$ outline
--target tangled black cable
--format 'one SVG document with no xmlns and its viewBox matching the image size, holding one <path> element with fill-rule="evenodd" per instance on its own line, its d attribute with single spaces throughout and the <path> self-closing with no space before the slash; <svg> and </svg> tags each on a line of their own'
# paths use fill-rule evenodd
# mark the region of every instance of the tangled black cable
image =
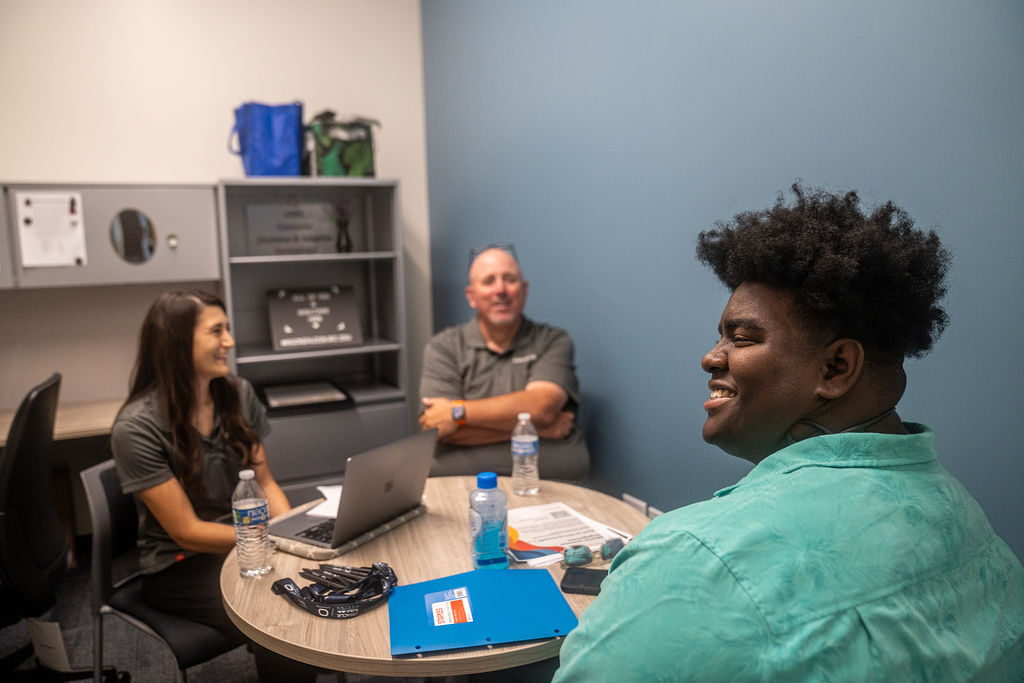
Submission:
<svg viewBox="0 0 1024 683">
<path fill-rule="evenodd" d="M 398 582 L 395 572 L 385 563 L 375 563 L 370 567 L 355 567 L 332 565 L 320 565 L 318 569 L 302 569 L 299 576 L 312 580 L 312 584 L 300 589 L 291 578 L 280 579 L 273 584 L 272 591 L 289 599 L 295 605 L 317 616 L 328 618 L 352 618 L 386 600 Z"/>
</svg>

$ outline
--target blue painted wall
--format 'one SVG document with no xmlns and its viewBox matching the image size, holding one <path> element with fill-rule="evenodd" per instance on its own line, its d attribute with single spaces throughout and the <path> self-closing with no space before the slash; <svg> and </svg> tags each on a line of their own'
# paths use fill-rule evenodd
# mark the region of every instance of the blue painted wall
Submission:
<svg viewBox="0 0 1024 683">
<path fill-rule="evenodd" d="M 868 204 L 895 199 L 925 228 L 935 228 L 955 256 L 948 307 L 953 323 L 930 356 L 908 365 L 909 389 L 899 408 L 902 417 L 934 426 L 941 458 L 982 503 L 997 531 L 1024 557 L 1024 400 L 1024 307 L 1021 303 L 1024 235 L 1024 5 L 1014 0 L 975 2 L 675 2 L 422 0 L 435 329 L 467 319 L 469 312 L 462 294 L 469 246 L 492 241 L 515 241 L 531 288 L 527 314 L 569 328 L 575 339 L 595 485 L 612 493 L 629 492 L 664 510 L 699 500 L 742 477 L 750 467 L 700 441 L 707 381 L 698 360 L 715 339 L 716 323 L 729 293 L 693 257 L 696 234 L 737 212 L 767 206 L 796 179 L 837 190 L 858 189 Z"/>
</svg>

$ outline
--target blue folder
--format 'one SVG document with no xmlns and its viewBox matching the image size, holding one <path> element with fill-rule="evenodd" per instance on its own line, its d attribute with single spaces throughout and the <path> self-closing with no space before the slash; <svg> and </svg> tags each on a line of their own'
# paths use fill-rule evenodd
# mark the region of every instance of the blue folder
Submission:
<svg viewBox="0 0 1024 683">
<path fill-rule="evenodd" d="M 548 571 L 544 569 L 484 569 L 395 588 L 388 600 L 391 652 L 392 656 L 566 636 L 579 622 Z"/>
</svg>

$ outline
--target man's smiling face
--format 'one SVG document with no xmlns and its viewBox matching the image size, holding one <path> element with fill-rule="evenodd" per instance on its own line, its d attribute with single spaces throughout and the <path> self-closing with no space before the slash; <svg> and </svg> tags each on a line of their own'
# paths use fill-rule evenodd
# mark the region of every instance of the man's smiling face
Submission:
<svg viewBox="0 0 1024 683">
<path fill-rule="evenodd" d="M 527 292 L 527 284 L 524 280 L 518 264 L 511 254 L 499 248 L 493 248 L 482 253 L 474 260 L 469 273 L 469 284 L 466 289 L 466 296 L 470 306 L 476 310 L 479 317 L 494 327 L 517 325 L 524 309 Z"/>
<path fill-rule="evenodd" d="M 798 421 L 811 415 L 822 403 L 816 392 L 822 369 L 821 350 L 795 316 L 792 296 L 787 290 L 754 283 L 743 283 L 736 288 L 725 307 L 719 328 L 720 341 L 702 358 L 702 368 L 711 375 L 709 383 L 710 397 L 703 405 L 708 415 L 701 432 L 704 440 L 731 454 L 756 463 L 786 445 L 786 433 Z"/>
</svg>

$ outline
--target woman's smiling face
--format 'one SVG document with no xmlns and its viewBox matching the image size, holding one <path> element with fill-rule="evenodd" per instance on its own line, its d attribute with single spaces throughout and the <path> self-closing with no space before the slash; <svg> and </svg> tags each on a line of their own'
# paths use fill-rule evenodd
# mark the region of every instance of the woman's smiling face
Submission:
<svg viewBox="0 0 1024 683">
<path fill-rule="evenodd" d="M 207 382 L 217 377 L 229 375 L 228 353 L 235 344 L 231 335 L 226 313 L 218 306 L 205 306 L 199 313 L 194 330 L 193 343 L 193 362 L 195 374 L 198 381 Z"/>
<path fill-rule="evenodd" d="M 755 283 L 743 283 L 736 288 L 723 312 L 719 328 L 720 341 L 702 358 L 702 368 L 712 376 L 709 382 L 710 398 L 703 404 L 707 415 L 702 432 L 704 440 L 731 454 L 756 463 L 786 445 L 786 433 L 799 420 L 809 417 L 825 401 L 817 396 L 816 389 L 825 369 L 821 353 L 825 346 L 813 343 L 806 329 L 795 316 L 792 295 L 784 289 Z"/>
</svg>

